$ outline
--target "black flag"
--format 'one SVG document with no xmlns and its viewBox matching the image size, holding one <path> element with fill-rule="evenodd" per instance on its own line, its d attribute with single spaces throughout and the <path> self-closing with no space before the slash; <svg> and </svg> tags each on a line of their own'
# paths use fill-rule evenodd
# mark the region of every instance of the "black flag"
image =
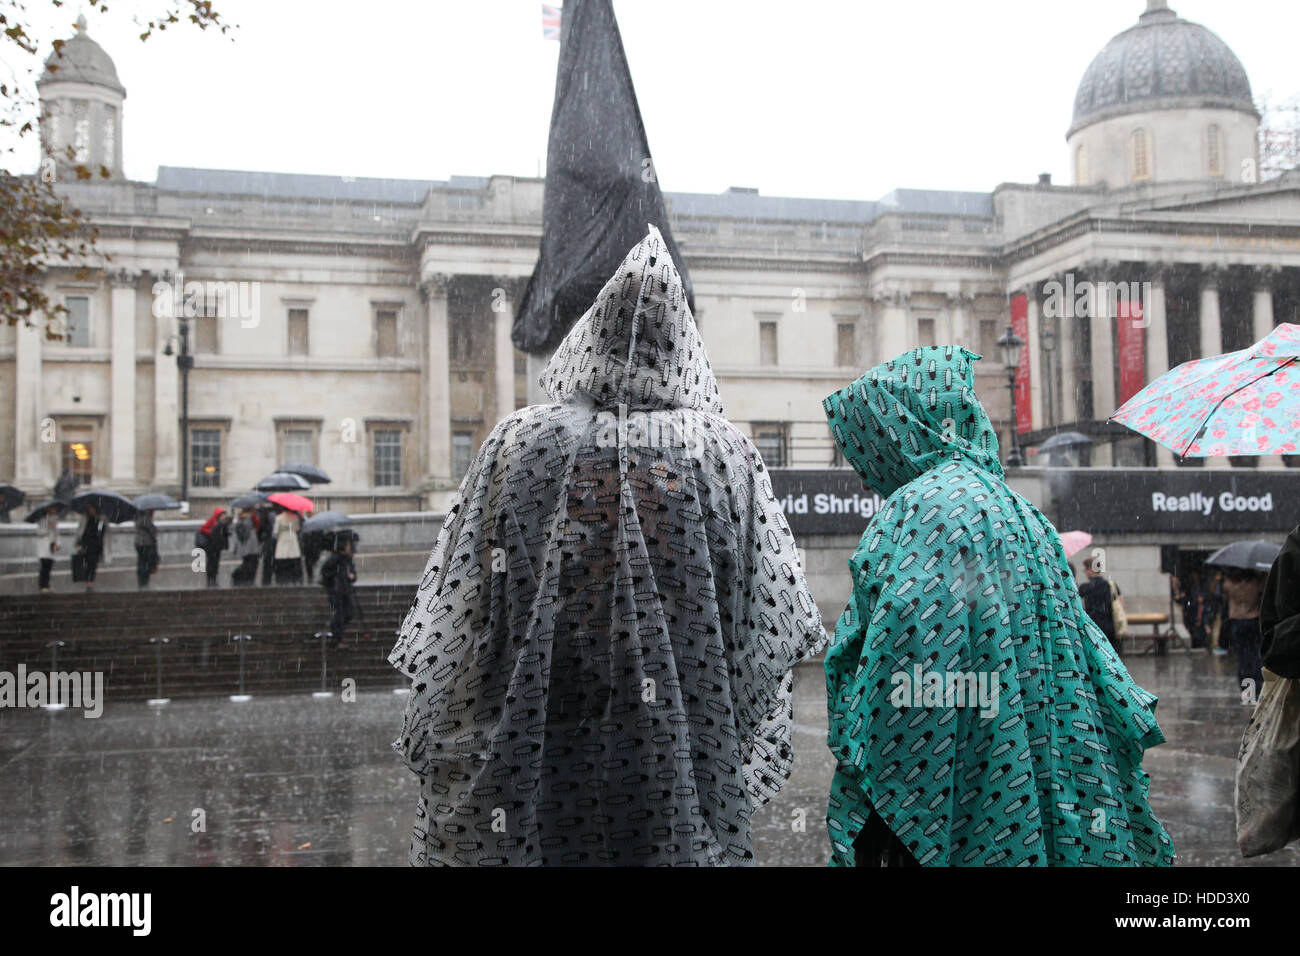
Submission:
<svg viewBox="0 0 1300 956">
<path fill-rule="evenodd" d="M 694 306 L 689 276 L 669 229 L 662 195 L 657 181 L 630 74 L 610 0 L 567 0 L 563 12 L 563 34 L 549 137 L 541 252 L 513 323 L 512 340 L 519 349 L 536 353 L 551 349 L 593 302 L 606 280 L 616 271 L 629 250 L 645 237 L 647 223 L 659 229 L 680 272 L 689 305 Z"/>
</svg>

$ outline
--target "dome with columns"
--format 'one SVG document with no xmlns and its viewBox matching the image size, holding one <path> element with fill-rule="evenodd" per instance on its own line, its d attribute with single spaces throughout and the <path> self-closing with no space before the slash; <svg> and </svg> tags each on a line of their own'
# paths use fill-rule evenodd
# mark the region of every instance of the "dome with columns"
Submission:
<svg viewBox="0 0 1300 956">
<path fill-rule="evenodd" d="M 1179 17 L 1163 0 L 1149 0 L 1147 11 L 1140 16 L 1138 23 L 1114 37 L 1089 65 L 1077 89 L 1070 133 L 1094 122 L 1118 115 L 1161 108 L 1222 107 L 1257 115 L 1246 70 L 1227 44 L 1209 29 Z"/>
<path fill-rule="evenodd" d="M 45 62 L 45 69 L 37 83 L 38 87 L 57 82 L 79 82 L 105 87 L 124 94 L 125 90 L 120 82 L 112 59 L 101 46 L 86 34 L 86 19 L 82 16 L 76 21 L 76 33 L 66 41 L 62 51 L 53 53 Z"/>
</svg>

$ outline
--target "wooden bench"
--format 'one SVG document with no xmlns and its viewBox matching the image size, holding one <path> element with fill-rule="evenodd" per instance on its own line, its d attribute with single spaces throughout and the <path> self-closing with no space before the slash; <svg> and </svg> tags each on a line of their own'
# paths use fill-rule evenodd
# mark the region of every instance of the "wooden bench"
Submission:
<svg viewBox="0 0 1300 956">
<path fill-rule="evenodd" d="M 1124 639 L 1134 641 L 1134 647 L 1139 640 L 1148 640 L 1152 642 L 1143 653 L 1154 651 L 1157 656 L 1162 656 L 1167 653 L 1170 639 L 1186 649 L 1187 645 L 1184 640 L 1174 627 L 1168 627 L 1162 631 L 1162 625 L 1169 625 L 1169 614 L 1164 612 L 1136 612 L 1127 614 L 1128 632 Z M 1139 633 L 1134 629 L 1148 625 L 1152 628 L 1150 633 Z"/>
</svg>

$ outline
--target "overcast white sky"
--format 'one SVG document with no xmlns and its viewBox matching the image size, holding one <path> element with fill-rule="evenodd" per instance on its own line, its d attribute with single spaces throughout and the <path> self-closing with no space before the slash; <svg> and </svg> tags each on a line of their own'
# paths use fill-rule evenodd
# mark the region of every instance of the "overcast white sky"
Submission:
<svg viewBox="0 0 1300 956">
<path fill-rule="evenodd" d="M 660 182 L 669 191 L 719 192 L 732 185 L 758 187 L 763 194 L 872 200 L 897 187 L 983 190 L 1050 171 L 1058 183 L 1070 181 L 1065 136 L 1077 82 L 1092 57 L 1145 9 L 1145 0 L 893 0 L 613 0 Z M 161 165 L 425 179 L 494 174 L 537 175 L 543 166 L 559 43 L 542 41 L 540 0 L 215 0 L 217 9 L 240 28 L 227 36 L 176 26 L 142 44 L 128 13 L 162 9 L 164 0 L 118 0 L 107 17 L 88 10 L 89 32 L 113 57 L 126 91 L 124 138 L 126 174 L 150 182 Z M 1244 62 L 1256 93 L 1300 94 L 1294 47 L 1300 32 L 1300 4 L 1294 0 L 1170 0 L 1176 12 L 1217 32 Z M 47 40 L 65 34 L 82 6 L 71 0 L 63 12 L 47 16 L 44 0 L 31 0 Z M 19 168 L 36 168 L 36 146 L 29 144 Z"/>
</svg>

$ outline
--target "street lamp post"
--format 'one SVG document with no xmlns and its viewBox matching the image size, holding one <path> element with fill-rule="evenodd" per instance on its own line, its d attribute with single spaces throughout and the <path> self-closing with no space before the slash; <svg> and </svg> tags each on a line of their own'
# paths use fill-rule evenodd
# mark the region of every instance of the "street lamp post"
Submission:
<svg viewBox="0 0 1300 956">
<path fill-rule="evenodd" d="M 1017 430 L 1018 424 L 1018 416 L 1016 396 L 1016 376 L 1019 368 L 1021 351 L 1025 341 L 1016 335 L 1009 324 L 1004 334 L 998 339 L 997 344 L 1000 348 L 1005 369 L 1010 393 L 1011 422 L 1009 430 L 1011 446 L 1006 461 L 1007 467 L 1020 467 L 1024 463 L 1018 444 Z"/>
<path fill-rule="evenodd" d="M 179 350 L 174 353 L 170 338 L 162 353 L 169 357 L 175 354 L 178 368 L 181 376 L 181 416 L 180 420 L 182 455 L 181 486 L 181 503 L 187 514 L 189 510 L 188 503 L 189 467 L 188 454 L 189 450 L 188 429 L 189 422 L 188 409 L 188 373 L 194 366 L 194 359 L 190 351 L 188 319 L 185 314 L 184 303 L 180 303 L 181 313 L 177 316 Z"/>
</svg>

